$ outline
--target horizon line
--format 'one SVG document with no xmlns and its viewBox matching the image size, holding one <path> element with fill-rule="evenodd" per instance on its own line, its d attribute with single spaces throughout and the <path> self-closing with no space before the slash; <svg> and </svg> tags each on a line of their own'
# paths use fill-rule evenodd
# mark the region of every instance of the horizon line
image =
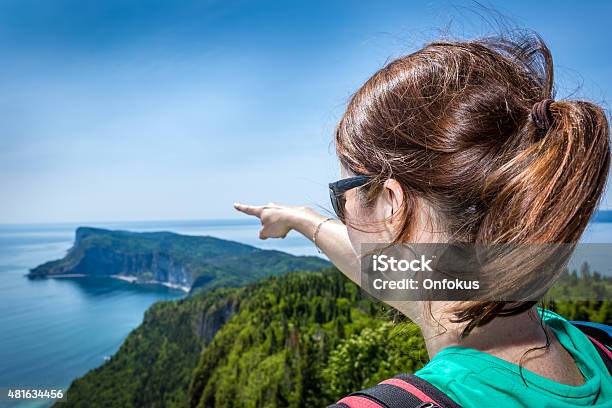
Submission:
<svg viewBox="0 0 612 408">
<path fill-rule="evenodd" d="M 0 227 L 31 226 L 36 226 L 47 225 L 51 226 L 56 225 L 66 225 L 81 224 L 81 226 L 86 226 L 89 224 L 126 224 L 130 223 L 134 224 L 143 223 L 176 223 L 213 222 L 226 221 L 230 222 L 247 223 L 259 223 L 259 221 L 252 217 L 244 217 L 236 218 L 221 217 L 219 218 L 194 218 L 172 219 L 158 219 L 107 220 L 71 221 L 45 221 L 23 222 L 0 222 Z"/>
<path fill-rule="evenodd" d="M 28 226 L 49 225 L 83 224 L 81 226 L 88 226 L 85 224 L 112 224 L 131 223 L 135 224 L 140 223 L 164 223 L 199 222 L 216 222 L 223 221 L 245 223 L 260 223 L 255 217 L 242 217 L 230 217 L 208 218 L 181 218 L 159 219 L 139 219 L 125 220 L 112 220 L 64 221 L 31 221 L 25 222 L 21 221 L 15 222 L 0 222 L 0 227 Z M 597 213 L 606 212 L 612 213 L 612 208 L 599 208 L 594 211 L 591 221 L 595 220 Z"/>
</svg>

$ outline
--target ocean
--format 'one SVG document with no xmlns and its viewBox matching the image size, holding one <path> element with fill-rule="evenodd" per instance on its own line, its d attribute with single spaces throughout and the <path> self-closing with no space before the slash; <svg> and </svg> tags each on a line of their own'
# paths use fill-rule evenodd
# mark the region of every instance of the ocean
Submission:
<svg viewBox="0 0 612 408">
<path fill-rule="evenodd" d="M 86 226 L 137 231 L 168 231 L 192 235 L 208 235 L 240 242 L 266 249 L 275 249 L 298 255 L 319 255 L 313 245 L 305 238 L 292 231 L 285 239 L 258 240 L 259 223 L 252 219 L 242 220 L 171 221 L 157 222 L 89 223 L 24 225 L 0 225 L 0 389 L 13 388 L 49 388 L 66 390 L 71 381 L 100 365 L 116 351 L 130 331 L 137 327 L 142 320 L 144 311 L 154 302 L 181 298 L 185 293 L 158 286 L 143 286 L 108 278 L 86 278 L 29 280 L 25 276 L 29 269 L 49 260 L 61 258 L 72 245 L 75 229 L 79 226 Z M 582 242 L 603 243 L 612 242 L 612 223 L 593 223 L 586 234 Z M 45 407 L 50 403 L 0 401 L 0 407 Z"/>
</svg>

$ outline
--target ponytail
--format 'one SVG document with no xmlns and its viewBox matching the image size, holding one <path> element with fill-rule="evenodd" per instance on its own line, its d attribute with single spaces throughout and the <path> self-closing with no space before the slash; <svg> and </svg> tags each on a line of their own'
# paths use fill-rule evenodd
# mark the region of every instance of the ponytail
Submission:
<svg viewBox="0 0 612 408">
<path fill-rule="evenodd" d="M 490 175 L 483 190 L 483 196 L 493 196 L 492 204 L 480 228 L 479 241 L 489 243 L 543 243 L 576 244 L 595 210 L 605 185 L 610 164 L 609 127 L 605 113 L 598 105 L 584 101 L 564 101 L 547 103 L 548 112 L 539 111 L 526 127 L 535 143 Z M 464 338 L 476 327 L 484 325 L 497 317 L 519 314 L 532 308 L 537 301 L 510 302 L 482 301 L 478 302 L 468 302 L 454 309 L 454 322 L 468 322 L 461 334 Z M 513 281 L 527 282 L 537 280 L 537 276 L 513 276 Z M 539 272 L 532 270 L 523 270 L 524 275 L 532 275 Z M 543 114 L 549 117 L 551 123 L 541 120 Z M 537 103 L 534 108 L 541 109 L 543 105 Z M 502 292 L 508 288 L 498 287 Z M 514 254 L 506 254 L 511 259 Z M 547 254 L 542 254 L 545 261 Z"/>
<path fill-rule="evenodd" d="M 550 127 L 542 132 L 533 119 L 525 126 L 532 144 L 491 174 L 484 183 L 483 198 L 491 197 L 490 208 L 480 227 L 478 241 L 488 243 L 576 243 L 594 211 L 604 188 L 610 164 L 609 126 L 605 113 L 600 107 L 590 102 L 561 100 L 550 104 L 549 108 L 552 121 Z"/>
</svg>

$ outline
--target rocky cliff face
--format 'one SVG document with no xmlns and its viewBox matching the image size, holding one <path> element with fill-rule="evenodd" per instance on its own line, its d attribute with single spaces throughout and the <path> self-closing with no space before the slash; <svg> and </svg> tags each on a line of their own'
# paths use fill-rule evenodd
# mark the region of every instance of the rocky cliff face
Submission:
<svg viewBox="0 0 612 408">
<path fill-rule="evenodd" d="M 106 249 L 93 247 L 86 250 L 83 255 L 80 261 L 71 269 L 71 273 L 79 274 L 105 276 L 106 275 L 126 275 L 136 277 L 144 281 L 153 280 L 186 286 L 190 286 L 192 281 L 192 274 L 187 268 L 166 255 L 161 253 L 127 254 Z"/>
<path fill-rule="evenodd" d="M 229 297 L 215 304 L 211 307 L 204 310 L 201 314 L 197 316 L 195 324 L 195 331 L 198 338 L 202 341 L 204 345 L 208 345 L 212 340 L 217 332 L 240 308 L 240 298 Z"/>
<path fill-rule="evenodd" d="M 185 286 L 190 286 L 193 280 L 191 271 L 186 267 L 165 254 L 156 252 L 139 254 L 128 254 L 101 247 L 90 247 L 78 254 L 76 249 L 71 250 L 74 258 L 69 262 L 54 265 L 44 264 L 32 270 L 33 275 L 44 270 L 48 276 L 63 274 L 78 274 L 99 276 L 122 275 L 132 276 L 144 281 L 155 281 Z M 74 248 L 79 248 L 77 243 Z"/>
</svg>

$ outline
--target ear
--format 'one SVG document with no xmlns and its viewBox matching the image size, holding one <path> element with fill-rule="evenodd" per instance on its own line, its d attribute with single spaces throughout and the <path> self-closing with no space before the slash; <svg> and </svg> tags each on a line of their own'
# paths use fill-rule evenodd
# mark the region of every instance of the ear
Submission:
<svg viewBox="0 0 612 408">
<path fill-rule="evenodd" d="M 401 185 L 397 180 L 393 179 L 388 179 L 384 182 L 382 195 L 387 208 L 385 216 L 387 219 L 397 214 L 404 203 L 404 193 L 403 189 Z M 392 222 L 394 220 L 389 220 Z"/>
</svg>

